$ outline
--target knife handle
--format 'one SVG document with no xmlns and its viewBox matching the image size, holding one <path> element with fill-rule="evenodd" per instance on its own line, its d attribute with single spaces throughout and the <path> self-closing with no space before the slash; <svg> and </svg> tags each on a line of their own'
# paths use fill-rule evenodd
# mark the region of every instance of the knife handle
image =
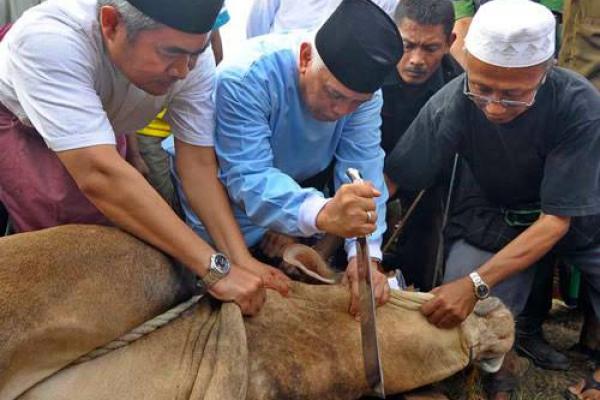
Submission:
<svg viewBox="0 0 600 400">
<path fill-rule="evenodd" d="M 361 183 L 364 181 L 363 180 L 359 171 L 355 168 L 349 168 L 346 170 L 346 174 L 352 183 Z"/>
</svg>

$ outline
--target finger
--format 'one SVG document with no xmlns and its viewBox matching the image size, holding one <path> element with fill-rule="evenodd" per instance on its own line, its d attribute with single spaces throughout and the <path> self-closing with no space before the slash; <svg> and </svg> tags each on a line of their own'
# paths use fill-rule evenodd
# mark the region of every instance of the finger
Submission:
<svg viewBox="0 0 600 400">
<path fill-rule="evenodd" d="M 435 325 L 443 329 L 451 329 L 455 327 L 460 324 L 461 320 L 452 314 L 448 313 L 442 317 L 439 322 L 439 323 Z"/>
<path fill-rule="evenodd" d="M 365 181 L 366 184 L 370 185 L 370 186 L 372 189 L 375 197 L 379 197 L 381 194 L 381 193 L 375 186 L 372 181 Z"/>
<path fill-rule="evenodd" d="M 380 306 L 385 304 L 389 301 L 391 293 L 391 290 L 386 280 L 386 284 L 383 287 L 383 294 L 381 300 L 381 301 L 379 304 Z"/>
<path fill-rule="evenodd" d="M 375 281 L 376 281 L 376 285 L 374 287 L 374 295 L 378 306 L 385 304 L 384 299 L 385 287 L 387 286 L 387 282 L 382 282 L 381 278 L 376 278 Z"/>
<path fill-rule="evenodd" d="M 280 293 L 282 296 L 287 297 L 290 287 L 291 280 L 282 274 L 274 274 L 269 276 L 265 283 L 265 288 L 273 289 Z"/>
<path fill-rule="evenodd" d="M 438 308 L 432 312 L 427 318 L 429 322 L 437 327 L 440 327 L 440 323 L 446 315 L 446 313 L 443 309 L 439 308 Z"/>
<path fill-rule="evenodd" d="M 348 186 L 347 191 L 357 196 L 365 198 L 371 198 L 379 196 L 381 194 L 378 190 L 374 188 L 372 184 L 368 182 L 363 182 L 361 183 L 354 183 Z"/>
<path fill-rule="evenodd" d="M 434 298 L 424 303 L 420 308 L 421 313 L 425 316 L 428 317 L 439 307 L 438 304 L 439 302 L 437 298 Z"/>
<path fill-rule="evenodd" d="M 377 228 L 376 222 L 371 222 L 373 223 L 367 223 L 363 224 L 361 229 L 363 233 L 363 235 L 366 235 L 374 232 Z"/>
<path fill-rule="evenodd" d="M 348 276 L 348 271 L 346 271 L 343 275 L 341 282 L 342 285 L 348 287 L 350 282 Z"/>
<path fill-rule="evenodd" d="M 371 198 L 363 198 L 354 196 L 348 203 L 347 207 L 352 207 L 352 213 L 356 213 L 358 215 L 363 216 L 366 220 L 366 211 L 374 212 L 376 209 L 376 205 L 375 201 Z M 376 217 L 376 215 L 373 216 Z"/>
<path fill-rule="evenodd" d="M 251 309 L 252 315 L 256 315 L 262 308 L 263 307 L 266 300 L 266 292 L 263 288 L 263 290 L 259 291 L 261 292 L 250 301 L 252 302 Z"/>
</svg>

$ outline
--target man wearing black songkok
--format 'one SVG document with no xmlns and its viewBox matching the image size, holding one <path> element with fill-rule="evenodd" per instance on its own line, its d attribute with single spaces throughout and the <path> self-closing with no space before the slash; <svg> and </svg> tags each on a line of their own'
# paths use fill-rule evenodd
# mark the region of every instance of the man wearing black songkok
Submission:
<svg viewBox="0 0 600 400">
<path fill-rule="evenodd" d="M 216 104 L 217 108 L 216 148 L 223 180 L 234 205 L 234 212 L 248 245 L 253 246 L 261 241 L 267 230 L 294 237 L 305 237 L 327 233 L 347 238 L 372 233 L 369 242 L 374 265 L 381 257 L 381 236 L 385 229 L 385 203 L 387 196 L 382 173 L 384 153 L 380 146 L 380 113 L 382 98 L 379 89 L 402 55 L 402 42 L 394 22 L 378 7 L 368 0 L 344 0 L 332 15 L 315 34 L 302 32 L 285 35 L 266 35 L 249 41 L 237 55 L 223 61 L 217 74 Z M 326 170 L 333 162 L 336 194 L 329 199 L 315 187 L 301 187 L 300 183 Z M 349 311 L 356 312 L 357 284 L 353 241 L 347 240 L 348 265 L 346 276 L 352 285 L 354 297 Z M 188 223 L 203 237 L 208 236 L 195 211 L 193 199 L 184 199 L 183 205 Z M 387 300 L 389 289 L 384 274 L 374 273 L 375 294 L 380 304 Z M 348 167 L 358 168 L 370 183 L 349 185 L 344 173 Z"/>
<path fill-rule="evenodd" d="M 49 0 L 29 11 L 17 21 L 0 44 L 0 202 L 4 204 L 17 231 L 33 230 L 69 223 L 112 223 L 173 256 L 202 278 L 210 294 L 222 300 L 236 302 L 245 314 L 256 314 L 264 302 L 264 283 L 276 275 L 267 266 L 252 258 L 244 243 L 227 204 L 227 197 L 216 175 L 217 168 L 212 145 L 214 106 L 211 96 L 214 85 L 214 57 L 207 49 L 211 29 L 224 0 Z M 134 132 L 144 127 L 164 106 L 168 106 L 167 120 L 171 125 L 180 150 L 177 167 L 194 169 L 195 176 L 185 183 L 193 190 L 204 190 L 203 201 L 197 204 L 197 211 L 202 215 L 221 254 L 201 240 L 181 221 L 141 175 L 120 156 L 124 151 L 122 134 Z M 278 287 L 285 291 L 287 282 L 281 281 Z"/>
</svg>

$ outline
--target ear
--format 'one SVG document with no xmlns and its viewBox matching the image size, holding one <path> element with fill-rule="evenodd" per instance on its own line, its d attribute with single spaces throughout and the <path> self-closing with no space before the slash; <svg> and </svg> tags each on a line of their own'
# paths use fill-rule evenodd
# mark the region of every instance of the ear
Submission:
<svg viewBox="0 0 600 400">
<path fill-rule="evenodd" d="M 301 75 L 306 73 L 308 71 L 312 57 L 312 48 L 310 43 L 304 42 L 300 46 L 299 63 L 299 71 Z"/>
<path fill-rule="evenodd" d="M 452 46 L 456 40 L 457 37 L 455 33 L 453 32 L 449 35 L 448 40 L 448 48 L 452 47 Z"/>
<path fill-rule="evenodd" d="M 101 29 L 103 36 L 106 40 L 110 42 L 114 40 L 117 34 L 117 29 L 120 23 L 120 16 L 118 12 L 114 7 L 110 6 L 103 6 L 100 11 L 100 21 Z"/>
</svg>

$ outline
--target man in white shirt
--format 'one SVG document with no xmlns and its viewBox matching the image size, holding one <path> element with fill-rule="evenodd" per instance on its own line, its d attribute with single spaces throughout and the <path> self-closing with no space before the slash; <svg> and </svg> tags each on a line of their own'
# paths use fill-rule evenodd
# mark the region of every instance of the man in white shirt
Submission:
<svg viewBox="0 0 600 400">
<path fill-rule="evenodd" d="M 269 268 L 251 257 L 231 213 L 225 192 L 217 178 L 217 166 L 213 149 L 214 105 L 211 95 L 214 85 L 214 58 L 209 48 L 209 33 L 224 0 L 85 0 L 49 0 L 29 10 L 19 19 L 0 43 L 0 200 L 5 205 L 17 231 L 35 230 L 67 223 L 112 223 L 173 256 L 201 277 L 209 293 L 218 299 L 236 302 L 245 314 L 252 315 L 258 312 L 264 301 L 264 287 L 275 275 Z M 177 169 L 195 169 L 194 180 L 185 183 L 192 198 L 201 190 L 203 194 L 197 210 L 209 230 L 217 248 L 225 254 L 218 253 L 191 231 L 174 213 L 138 172 L 123 159 L 123 134 L 141 129 L 166 105 L 169 110 L 166 116 L 176 137 L 179 155 Z M 275 280 L 271 285 L 284 291 L 287 283 Z"/>
<path fill-rule="evenodd" d="M 308 0 L 304 1 L 292 0 L 254 0 L 249 15 L 247 25 L 247 37 L 249 38 L 269 33 L 281 33 L 294 30 L 303 29 L 312 29 L 316 28 L 333 13 L 342 0 Z M 399 0 L 373 0 L 374 3 L 392 17 Z"/>
</svg>

